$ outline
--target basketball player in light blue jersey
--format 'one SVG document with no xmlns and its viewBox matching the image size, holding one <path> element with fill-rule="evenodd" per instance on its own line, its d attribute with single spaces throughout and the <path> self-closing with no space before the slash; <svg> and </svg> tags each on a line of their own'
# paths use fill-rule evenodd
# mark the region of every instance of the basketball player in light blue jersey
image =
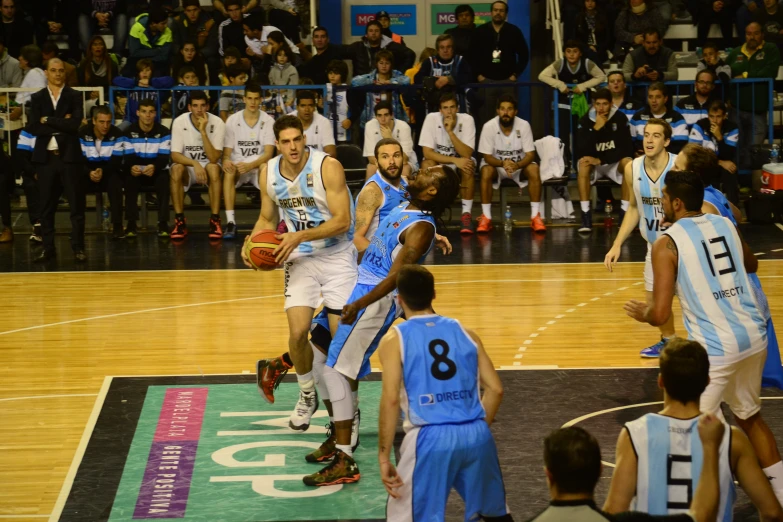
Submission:
<svg viewBox="0 0 783 522">
<path fill-rule="evenodd" d="M 702 213 L 720 215 L 729 219 L 736 226 L 742 221 L 741 211 L 728 200 L 725 195 L 711 184 L 720 182 L 718 159 L 714 152 L 695 144 L 687 144 L 678 155 L 673 170 L 688 170 L 699 173 L 705 185 L 704 202 L 702 208 Z M 762 289 L 758 275 L 754 272 L 749 272 L 749 276 L 761 308 L 767 321 L 767 333 L 768 339 L 767 356 L 762 377 L 762 387 L 776 387 L 783 390 L 783 369 L 780 356 L 779 347 L 766 296 Z"/>
<path fill-rule="evenodd" d="M 685 512 L 691 508 L 692 494 L 697 490 L 704 452 L 697 429 L 700 413 L 700 398 L 709 381 L 710 362 L 706 350 L 697 342 L 676 338 L 667 343 L 661 356 L 658 383 L 664 394 L 664 408 L 658 413 L 651 413 L 626 424 L 618 439 L 616 453 L 616 464 L 608 496 L 603 511 L 617 514 L 632 509 L 655 515 L 664 515 Z M 739 428 L 726 426 L 719 450 L 719 470 L 720 498 L 717 520 L 730 522 L 736 497 L 734 476 L 759 510 L 763 520 L 783 520 L 783 511 L 767 479 L 763 473 L 749 440 Z"/>
<path fill-rule="evenodd" d="M 351 441 L 351 428 L 355 413 L 351 382 L 368 375 L 371 369 L 369 361 L 382 337 L 401 314 L 394 300 L 398 272 L 405 265 L 420 263 L 433 246 L 438 246 L 444 253 L 451 250 L 447 241 L 439 240 L 435 232 L 436 222 L 457 196 L 461 179 L 449 166 L 437 166 L 417 171 L 409 181 L 410 204 L 394 208 L 379 227 L 372 239 L 359 267 L 359 279 L 343 311 L 340 325 L 330 345 L 321 378 L 326 387 L 333 408 L 335 431 L 317 451 L 332 456 L 331 465 L 302 479 L 306 485 L 325 486 L 359 481 L 361 474 L 352 456 Z M 314 365 L 316 373 L 320 367 Z"/>
<path fill-rule="evenodd" d="M 648 247 L 644 270 L 644 279 L 647 303 L 652 303 L 653 287 L 653 275 L 651 259 L 651 251 L 652 245 L 664 229 L 663 225 L 662 190 L 667 172 L 672 169 L 677 156 L 666 151 L 672 135 L 672 128 L 665 120 L 650 118 L 644 128 L 643 147 L 644 155 L 637 158 L 627 165 L 624 173 L 626 186 L 633 188 L 633 197 L 630 198 L 629 207 L 612 247 L 605 257 L 605 265 L 611 272 L 619 259 L 622 245 L 638 225 L 643 238 L 648 241 Z M 658 326 L 662 335 L 660 341 L 640 352 L 641 356 L 647 358 L 659 357 L 666 341 L 676 335 L 672 316 Z"/>
<path fill-rule="evenodd" d="M 308 148 L 301 121 L 295 116 L 283 116 L 276 121 L 273 128 L 279 155 L 259 167 L 259 183 L 261 187 L 261 212 L 249 239 L 262 230 L 275 230 L 281 214 L 290 232 L 275 236 L 281 241 L 274 252 L 277 263 L 285 263 L 285 308 L 289 326 L 289 352 L 297 373 L 300 397 L 288 423 L 291 429 L 304 431 L 309 428 L 311 417 L 318 407 L 318 399 L 312 372 L 313 356 L 308 336 L 315 309 L 322 303 L 327 310 L 332 331 L 336 331 L 340 312 L 346 303 L 357 277 L 356 251 L 353 245 L 353 208 L 342 165 L 325 153 Z M 244 249 L 242 258 L 251 268 Z"/>
<path fill-rule="evenodd" d="M 391 522 L 444 520 L 447 498 L 454 487 L 465 502 L 465 520 L 511 521 L 495 443 L 489 428 L 500 406 L 503 390 L 499 377 L 477 334 L 464 328 L 459 321 L 434 314 L 431 303 L 435 297 L 434 278 L 429 271 L 417 264 L 402 267 L 397 278 L 398 300 L 407 320 L 393 328 L 382 340 L 379 353 L 383 370 L 383 384 L 379 417 L 379 459 L 381 478 L 388 493 L 386 519 Z M 392 461 L 393 444 L 401 407 L 406 435 L 402 443 L 399 462 L 396 469 Z"/>
<path fill-rule="evenodd" d="M 631 300 L 624 306 L 627 314 L 638 321 L 658 325 L 671 316 L 674 293 L 678 295 L 683 313 L 683 321 L 690 337 L 706 348 L 710 363 L 710 382 L 701 397 L 701 412 L 719 414 L 721 402 L 727 403 L 738 424 L 748 436 L 778 499 L 783 499 L 783 464 L 773 435 L 761 416 L 761 377 L 766 356 L 767 342 L 766 323 L 749 279 L 748 272 L 756 272 L 758 261 L 741 238 L 737 229 L 726 217 L 702 213 L 704 186 L 698 174 L 686 171 L 673 171 L 668 174 L 663 193 L 663 204 L 666 221 L 674 224 L 653 245 L 654 293 L 652 305 Z"/>
</svg>

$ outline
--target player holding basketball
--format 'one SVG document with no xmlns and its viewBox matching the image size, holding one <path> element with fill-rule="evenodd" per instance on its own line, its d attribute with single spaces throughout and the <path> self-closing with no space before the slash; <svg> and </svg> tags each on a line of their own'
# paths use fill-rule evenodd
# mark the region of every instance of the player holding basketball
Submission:
<svg viewBox="0 0 783 522">
<path fill-rule="evenodd" d="M 450 489 L 455 488 L 465 502 L 465 520 L 484 520 L 510 521 L 496 446 L 489 428 L 499 408 L 504 387 L 476 332 L 465 329 L 457 320 L 436 315 L 432 308 L 435 293 L 433 276 L 426 268 L 415 265 L 403 266 L 397 277 L 398 300 L 407 320 L 391 329 L 380 342 L 379 353 L 384 374 L 379 417 L 379 461 L 382 480 L 389 495 L 386 514 L 388 521 L 416 521 L 443 520 Z M 400 406 L 404 414 L 403 426 L 406 432 L 400 452 L 400 460 L 396 469 L 391 459 Z M 442 400 L 450 392 L 451 400 Z M 485 391 L 480 398 L 480 387 Z"/>
<path fill-rule="evenodd" d="M 273 126 L 279 155 L 260 167 L 259 178 L 262 199 L 260 215 L 250 237 L 262 230 L 275 230 L 281 213 L 290 232 L 277 235 L 281 242 L 274 252 L 277 263 L 285 263 L 285 308 L 289 325 L 289 352 L 296 369 L 300 392 L 299 399 L 289 422 L 290 429 L 305 431 L 309 428 L 311 417 L 318 407 L 318 398 L 312 371 L 313 353 L 309 346 L 308 335 L 315 308 L 320 305 L 321 295 L 328 313 L 331 331 L 336 331 L 340 312 L 347 301 L 357 277 L 356 252 L 353 243 L 353 211 L 342 165 L 327 154 L 308 148 L 301 121 L 295 116 L 283 116 Z M 252 267 L 243 248 L 242 255 L 246 265 Z"/>
<path fill-rule="evenodd" d="M 189 112 L 177 117 L 171 126 L 172 140 L 171 154 L 172 164 L 170 171 L 171 179 L 171 197 L 175 212 L 175 224 L 170 236 L 174 241 L 184 239 L 188 234 L 184 211 L 184 194 L 195 183 L 208 184 L 211 212 L 209 227 L 209 238 L 220 239 L 223 235 L 219 214 L 221 195 L 221 168 L 219 164 L 222 152 L 225 133 L 225 124 L 220 118 L 208 112 L 209 108 L 207 95 L 201 91 L 192 91 L 188 105 Z"/>
<path fill-rule="evenodd" d="M 455 171 L 446 165 L 419 170 L 409 181 L 410 203 L 393 209 L 379 227 L 372 239 L 359 267 L 359 278 L 347 305 L 343 309 L 340 325 L 329 348 L 326 360 L 314 363 L 315 373 L 319 372 L 320 364 L 324 364 L 321 378 L 331 401 L 334 417 L 335 432 L 316 451 L 319 455 L 332 456 L 331 464 L 319 471 L 303 478 L 305 484 L 313 486 L 325 486 L 359 481 L 361 474 L 352 456 L 351 429 L 355 413 L 351 382 L 370 374 L 369 360 L 382 337 L 401 313 L 395 302 L 396 277 L 402 266 L 419 263 L 435 244 L 446 253 L 451 249 L 447 241 L 438 241 L 435 233 L 436 221 L 458 194 L 460 181 Z M 396 143 L 398 158 L 403 158 L 402 147 Z"/>
<path fill-rule="evenodd" d="M 675 291 L 679 298 L 689 338 L 698 342 L 707 349 L 710 364 L 709 383 L 700 399 L 700 412 L 718 414 L 722 400 L 728 404 L 738 424 L 748 436 L 778 499 L 783 499 L 783 464 L 773 435 L 760 414 L 760 396 L 762 371 L 766 357 L 767 343 L 766 323 L 748 276 L 748 272 L 756 272 L 758 262 L 731 222 L 725 217 L 701 213 L 704 196 L 704 186 L 698 174 L 678 171 L 667 174 L 662 201 L 666 221 L 674 224 L 654 243 L 652 255 L 654 282 L 653 302 L 648 304 L 630 300 L 625 306 L 627 314 L 638 321 L 658 325 L 670 318 Z"/>
<path fill-rule="evenodd" d="M 246 85 L 243 98 L 246 108 L 230 116 L 226 122 L 226 132 L 223 153 L 223 170 L 224 174 L 223 187 L 227 222 L 222 239 L 234 239 L 236 235 L 235 212 L 234 207 L 237 188 L 249 182 L 259 190 L 259 167 L 269 161 L 275 155 L 275 139 L 273 130 L 274 120 L 260 108 L 261 100 L 261 89 L 256 83 Z"/>
<path fill-rule="evenodd" d="M 663 231 L 662 188 L 668 171 L 672 169 L 677 156 L 666 151 L 673 131 L 665 120 L 650 118 L 645 125 L 643 142 L 644 154 L 626 165 L 624 174 L 626 186 L 633 187 L 634 197 L 630 198 L 629 207 L 612 247 L 605 257 L 605 266 L 611 271 L 619 259 L 622 245 L 637 225 L 648 244 L 647 255 L 645 261 L 644 278 L 647 302 L 652 303 L 653 275 L 651 260 L 652 245 Z M 676 335 L 672 316 L 660 324 L 661 341 L 641 351 L 640 356 L 647 358 L 658 358 L 667 340 Z"/>
<path fill-rule="evenodd" d="M 658 383 L 664 394 L 664 406 L 660 413 L 651 413 L 626 424 L 618 437 L 616 464 L 608 496 L 603 510 L 608 513 L 618 513 L 630 510 L 634 499 L 633 509 L 655 515 L 676 514 L 691 508 L 692 494 L 698 486 L 698 471 L 702 466 L 704 449 L 697 434 L 697 426 L 701 412 L 699 406 L 700 396 L 708 385 L 710 364 L 707 352 L 698 342 L 676 338 L 666 344 L 661 356 Z M 783 511 L 759 465 L 756 455 L 748 439 L 739 428 L 727 426 L 719 449 L 720 499 L 717 520 L 725 520 L 731 516 L 736 498 L 734 476 L 759 510 L 762 520 L 783 520 Z"/>
</svg>

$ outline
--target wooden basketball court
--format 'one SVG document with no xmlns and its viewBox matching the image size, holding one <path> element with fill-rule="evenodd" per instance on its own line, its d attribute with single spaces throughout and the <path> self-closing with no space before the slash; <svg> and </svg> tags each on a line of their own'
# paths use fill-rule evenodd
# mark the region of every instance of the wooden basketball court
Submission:
<svg viewBox="0 0 783 522">
<path fill-rule="evenodd" d="M 0 504 L 0 520 L 46 519 L 53 511 L 63 484 L 74 478 L 68 473 L 86 427 L 97 413 L 92 411 L 105 376 L 132 375 L 184 375 L 250 373 L 257 358 L 274 356 L 287 349 L 287 330 L 283 306 L 283 272 L 257 273 L 247 270 L 21 273 L 3 275 L 4 311 L 0 318 Z M 497 368 L 512 370 L 544 368 L 638 367 L 658 364 L 638 358 L 638 351 L 656 341 L 657 330 L 627 318 L 621 308 L 628 299 L 643 299 L 642 263 L 622 263 L 610 274 L 600 263 L 564 264 L 462 265 L 428 267 L 435 273 L 437 288 L 436 311 L 457 318 L 478 332 Z M 775 317 L 783 318 L 783 261 L 761 261 L 759 273 Z M 514 397 L 506 396 L 504 408 L 512 407 Z M 678 316 L 677 332 L 685 333 Z"/>
</svg>

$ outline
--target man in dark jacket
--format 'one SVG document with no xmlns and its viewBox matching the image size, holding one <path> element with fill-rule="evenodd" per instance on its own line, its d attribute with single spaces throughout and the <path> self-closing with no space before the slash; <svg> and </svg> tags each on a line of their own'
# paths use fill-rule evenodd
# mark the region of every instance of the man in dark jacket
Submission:
<svg viewBox="0 0 783 522">
<path fill-rule="evenodd" d="M 113 52 L 117 53 L 124 52 L 128 35 L 127 5 L 125 0 L 80 0 L 80 13 L 78 19 L 80 43 L 82 50 L 86 52 L 89 42 L 93 35 L 103 31 L 110 31 L 113 35 Z"/>
<path fill-rule="evenodd" d="M 459 98 L 462 94 L 458 88 L 473 81 L 473 75 L 467 60 L 462 56 L 454 54 L 454 38 L 448 34 L 444 34 L 437 37 L 435 44 L 438 54 L 422 62 L 419 72 L 414 76 L 414 84 L 425 84 L 425 93 L 432 92 L 433 103 L 428 103 L 428 112 L 434 112 L 439 110 L 439 100 L 442 92 L 457 92 Z"/>
<path fill-rule="evenodd" d="M 714 180 L 713 185 L 721 184 L 720 190 L 725 194 L 727 199 L 735 205 L 739 206 L 739 191 L 737 175 L 737 148 L 739 136 L 738 125 L 728 119 L 728 114 L 725 104 L 720 100 L 714 100 L 709 107 L 708 117 L 700 120 L 692 127 L 689 137 L 689 143 L 693 143 L 712 151 L 717 155 L 719 168 L 720 180 Z"/>
<path fill-rule="evenodd" d="M 327 73 L 328 64 L 333 60 L 340 60 L 345 56 L 347 46 L 340 44 L 334 44 L 330 43 L 327 29 L 320 26 L 314 29 L 312 35 L 313 46 L 315 53 L 312 57 L 297 67 L 300 78 L 310 78 L 315 85 L 321 85 L 329 83 Z M 347 82 L 347 77 L 342 79 Z M 353 75 L 357 75 L 356 70 Z"/>
<path fill-rule="evenodd" d="M 170 158 L 171 138 L 169 129 L 156 121 L 156 104 L 151 100 L 146 99 L 141 101 L 137 110 L 138 122 L 131 125 L 125 135 L 126 142 L 125 163 L 126 215 L 128 223 L 125 233 L 127 237 L 134 237 L 136 233 L 136 223 L 138 216 L 137 196 L 142 186 L 155 186 L 158 203 L 158 237 L 169 237 L 168 225 L 170 190 L 170 181 L 168 167 Z"/>
<path fill-rule="evenodd" d="M 39 0 L 33 3 L 32 15 L 34 20 L 36 41 L 41 45 L 51 35 L 60 37 L 67 36 L 68 40 L 68 56 L 77 61 L 82 57 L 79 47 L 78 28 L 77 19 L 78 11 L 73 8 L 69 0 Z"/>
<path fill-rule="evenodd" d="M 92 121 L 81 127 L 78 132 L 82 155 L 84 156 L 83 177 L 87 191 L 99 193 L 107 192 L 111 210 L 111 219 L 113 227 L 113 239 L 124 239 L 124 234 L 122 224 L 122 163 L 125 150 L 125 139 L 120 129 L 112 125 L 112 114 L 107 106 L 97 106 L 93 111 Z"/>
<path fill-rule="evenodd" d="M 228 18 L 220 23 L 218 30 L 219 55 L 222 57 L 226 49 L 230 47 L 234 47 L 240 51 L 241 56 L 246 56 L 247 43 L 245 41 L 243 22 L 242 0 L 226 0 L 224 3 Z"/>
<path fill-rule="evenodd" d="M 142 59 L 150 59 L 153 63 L 153 76 L 163 76 L 169 74 L 170 62 L 172 53 L 173 35 L 171 30 L 167 27 L 168 15 L 164 8 L 151 8 L 149 13 L 139 15 L 131 29 L 129 41 L 129 52 L 130 56 L 122 72 L 124 76 L 131 77 L 135 76 L 137 62 Z"/>
<path fill-rule="evenodd" d="M 578 164 L 578 180 L 580 199 L 582 210 L 582 226 L 578 232 L 587 233 L 592 232 L 592 214 L 590 206 L 590 196 L 591 186 L 598 179 L 607 178 L 622 186 L 620 221 L 629 205 L 630 188 L 623 183 L 625 166 L 633 159 L 633 146 L 628 119 L 622 112 L 612 109 L 612 94 L 608 89 L 602 88 L 593 96 L 593 109 L 577 122 Z"/>
<path fill-rule="evenodd" d="M 220 85 L 218 74 L 221 68 L 218 39 L 218 25 L 209 13 L 205 12 L 201 7 L 199 0 L 183 0 L 183 13 L 174 25 L 173 32 L 173 42 L 172 52 L 177 54 L 186 41 L 195 42 L 197 49 L 203 55 L 208 66 L 211 85 Z"/>
<path fill-rule="evenodd" d="M 32 95 L 28 119 L 30 132 L 37 137 L 31 160 L 37 172 L 40 195 L 40 209 L 44 249 L 34 261 L 43 262 L 55 257 L 55 215 L 60 195 L 64 192 L 70 204 L 71 232 L 71 245 L 77 261 L 85 261 L 87 257 L 84 252 L 85 196 L 81 180 L 83 160 L 77 133 L 83 117 L 81 93 L 65 85 L 65 70 L 61 59 L 53 59 L 48 62 L 46 72 L 48 86 Z"/>
<path fill-rule="evenodd" d="M 17 5 L 17 0 L 0 0 L 0 18 L 2 18 L 0 25 L 0 34 L 3 35 L 8 51 L 12 57 L 19 58 L 22 47 L 33 43 L 34 32 L 32 27 L 22 16 Z"/>
<path fill-rule="evenodd" d="M 475 13 L 473 8 L 468 4 L 461 4 L 456 7 L 455 14 L 458 26 L 446 29 L 445 34 L 450 34 L 454 39 L 454 50 L 456 54 L 464 57 L 468 57 L 472 55 L 471 43 L 476 27 L 474 22 L 475 18 Z"/>
<path fill-rule="evenodd" d="M 361 40 L 348 45 L 344 57 L 351 60 L 353 64 L 353 75 L 356 76 L 370 73 L 373 69 L 375 54 L 379 49 L 386 49 L 394 54 L 394 61 L 397 70 L 404 71 L 412 67 L 416 57 L 414 52 L 405 46 L 394 42 L 389 37 L 382 35 L 382 25 L 376 21 L 370 21 L 366 27 L 366 34 Z"/>
<path fill-rule="evenodd" d="M 654 27 L 644 31 L 644 36 L 643 46 L 635 49 L 625 57 L 622 69 L 626 82 L 653 82 L 676 81 L 678 76 L 676 61 L 673 51 L 663 45 L 662 35 Z"/>
</svg>

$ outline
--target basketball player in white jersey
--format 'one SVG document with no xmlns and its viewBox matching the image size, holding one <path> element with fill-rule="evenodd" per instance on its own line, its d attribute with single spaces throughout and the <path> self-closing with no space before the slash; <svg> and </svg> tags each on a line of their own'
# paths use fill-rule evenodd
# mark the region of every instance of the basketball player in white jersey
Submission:
<svg viewBox="0 0 783 522">
<path fill-rule="evenodd" d="M 269 161 L 275 155 L 274 119 L 260 109 L 261 99 L 261 88 L 254 82 L 245 87 L 244 97 L 245 109 L 230 116 L 226 122 L 226 133 L 224 142 L 222 167 L 224 172 L 223 189 L 227 222 L 222 239 L 234 239 L 236 235 L 235 213 L 234 208 L 237 188 L 249 182 L 259 190 L 259 167 Z"/>
<path fill-rule="evenodd" d="M 704 198 L 704 186 L 698 174 L 685 171 L 672 171 L 667 175 L 662 201 L 667 222 L 674 223 L 653 245 L 652 260 L 655 280 L 652 304 L 630 301 L 624 306 L 627 314 L 638 321 L 658 325 L 671 318 L 673 294 L 678 294 L 688 335 L 707 349 L 710 363 L 710 382 L 701 397 L 700 408 L 701 412 L 719 414 L 722 401 L 727 403 L 738 424 L 748 436 L 778 499 L 783 499 L 783 464 L 773 435 L 760 414 L 761 401 L 760 397 L 762 373 L 768 344 L 766 322 L 747 273 L 756 271 L 758 262 L 732 222 L 727 218 L 701 212 Z"/>
<path fill-rule="evenodd" d="M 696 427 L 701 413 L 699 405 L 700 398 L 709 381 L 710 362 L 706 351 L 698 342 L 675 338 L 666 345 L 661 356 L 658 383 L 664 394 L 664 408 L 658 413 L 651 413 L 626 424 L 618 439 L 616 453 L 616 464 L 609 492 L 603 510 L 609 513 L 618 513 L 633 509 L 655 515 L 664 515 L 687 511 L 692 501 L 691 494 L 697 489 L 698 471 L 702 465 L 703 451 Z M 734 476 L 759 510 L 763 520 L 783 520 L 783 511 L 766 477 L 763 473 L 749 440 L 739 428 L 727 426 L 719 450 L 720 501 L 717 520 L 730 520 L 736 495 L 734 487 Z"/>
<path fill-rule="evenodd" d="M 307 144 L 310 148 L 327 153 L 333 157 L 336 157 L 336 147 L 332 125 L 331 121 L 317 112 L 316 103 L 316 97 L 314 91 L 304 90 L 298 90 L 296 96 L 297 110 L 290 114 L 298 117 L 301 121 L 304 129 L 304 133 L 307 139 Z"/>
<path fill-rule="evenodd" d="M 423 123 L 419 136 L 419 145 L 422 149 L 424 158 L 421 164 L 422 169 L 438 165 L 447 165 L 461 174 L 462 182 L 462 204 L 461 233 L 473 234 L 471 215 L 474 191 L 476 164 L 472 157 L 475 144 L 475 121 L 471 115 L 459 112 L 455 93 L 448 92 L 440 96 L 439 111 L 428 114 Z"/>
<path fill-rule="evenodd" d="M 222 239 L 222 229 L 219 214 L 221 195 L 221 173 L 220 160 L 222 155 L 225 132 L 225 124 L 220 118 L 208 112 L 209 104 L 207 95 L 202 91 L 192 91 L 188 105 L 189 112 L 181 115 L 174 120 L 171 127 L 172 139 L 171 157 L 172 165 L 170 170 L 171 180 L 171 197 L 175 212 L 175 224 L 170 236 L 174 241 L 184 239 L 187 235 L 187 227 L 184 212 L 184 194 L 195 183 L 208 184 L 211 213 L 209 225 L 209 239 Z"/>
<path fill-rule="evenodd" d="M 648 241 L 648 248 L 644 270 L 644 279 L 647 303 L 652 303 L 653 277 L 651 258 L 652 245 L 663 231 L 662 189 L 667 172 L 672 169 L 677 156 L 666 151 L 672 135 L 671 125 L 662 120 L 651 118 L 644 127 L 643 147 L 644 155 L 636 158 L 626 166 L 624 174 L 626 186 L 633 187 L 633 197 L 630 198 L 629 207 L 612 247 L 605 257 L 605 266 L 611 271 L 619 259 L 623 243 L 638 225 L 642 236 Z M 675 336 L 673 317 L 660 324 L 661 341 L 641 351 L 640 356 L 648 358 L 658 358 L 667 340 Z"/>
<path fill-rule="evenodd" d="M 277 235 L 281 242 L 274 252 L 277 262 L 285 265 L 285 308 L 289 325 L 289 353 L 296 369 L 300 392 L 299 400 L 289 422 L 290 429 L 304 431 L 309 428 L 311 415 L 317 410 L 318 401 L 312 369 L 313 356 L 308 337 L 315 310 L 323 299 L 332 333 L 336 331 L 342 308 L 346 303 L 357 279 L 356 249 L 353 245 L 353 209 L 342 165 L 327 154 L 308 148 L 301 121 L 297 117 L 288 115 L 278 119 L 274 126 L 276 145 L 281 154 L 260 167 L 259 178 L 262 200 L 259 218 L 249 238 L 262 230 L 275 230 L 281 214 L 290 232 Z M 246 265 L 251 266 L 243 249 L 242 255 Z"/>
<path fill-rule="evenodd" d="M 491 205 L 493 189 L 499 189 L 503 179 L 511 179 L 521 188 L 528 185 L 531 203 L 531 226 L 535 232 L 545 232 L 546 228 L 540 215 L 541 193 L 541 180 L 539 167 L 535 160 L 535 148 L 532 129 L 527 121 L 517 117 L 517 100 L 507 93 L 498 97 L 496 112 L 497 116 L 489 121 L 483 126 L 479 141 L 479 153 L 483 156 L 480 164 L 482 213 L 479 218 L 476 232 L 487 233 L 493 228 L 491 221 Z"/>
</svg>

